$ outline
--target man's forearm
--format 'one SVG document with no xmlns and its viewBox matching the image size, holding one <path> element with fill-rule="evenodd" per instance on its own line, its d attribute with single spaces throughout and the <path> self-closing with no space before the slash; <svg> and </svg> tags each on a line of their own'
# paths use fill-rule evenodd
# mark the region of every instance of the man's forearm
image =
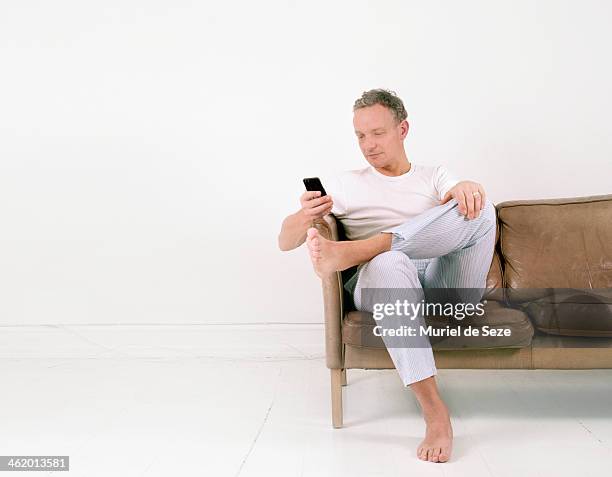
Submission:
<svg viewBox="0 0 612 477">
<path fill-rule="evenodd" d="M 288 251 L 297 248 L 305 242 L 307 230 L 312 224 L 312 220 L 304 215 L 302 209 L 294 214 L 287 216 L 283 222 L 278 239 L 279 248 L 283 251 Z"/>
</svg>

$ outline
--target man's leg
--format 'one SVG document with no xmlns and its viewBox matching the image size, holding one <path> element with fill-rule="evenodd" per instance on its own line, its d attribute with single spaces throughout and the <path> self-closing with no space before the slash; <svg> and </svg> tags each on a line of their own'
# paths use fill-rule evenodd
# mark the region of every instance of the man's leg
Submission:
<svg viewBox="0 0 612 477">
<path fill-rule="evenodd" d="M 481 224 L 476 223 L 466 224 L 464 220 L 448 213 L 443 219 L 439 217 L 424 230 L 416 232 L 409 226 L 402 228 L 400 236 L 394 238 L 393 246 L 421 257 L 427 255 L 438 253 L 442 250 L 456 249 L 452 252 L 432 259 L 425 270 L 423 284 L 425 288 L 437 288 L 462 289 L 466 296 L 465 300 L 479 300 L 486 286 L 486 280 L 493 256 L 495 237 L 495 211 L 492 204 L 487 204 L 481 215 L 483 219 Z M 421 407 L 427 426 L 426 436 L 416 452 L 420 459 L 443 463 L 447 458 L 447 454 L 442 450 L 438 451 L 439 436 L 448 432 L 452 440 L 452 427 L 446 428 L 444 422 L 450 422 L 449 413 L 437 390 L 434 377 L 413 384 L 411 387 Z M 455 237 L 451 240 L 446 239 L 450 235 Z M 461 248 L 455 249 L 459 244 Z"/>
<path fill-rule="evenodd" d="M 449 411 L 439 393 L 436 382 L 434 376 L 415 383 L 409 386 L 414 393 L 423 413 L 424 419 L 426 423 L 426 436 L 417 448 L 417 456 L 419 459 L 433 462 L 447 462 L 450 458 L 452 447 L 453 433 L 451 424 Z"/>
<path fill-rule="evenodd" d="M 390 247 L 392 251 L 400 251 L 413 259 L 430 259 L 424 274 L 423 284 L 427 293 L 427 288 L 443 288 L 454 289 L 461 293 L 452 293 L 465 301 L 480 300 L 486 286 L 486 278 L 490 268 L 494 249 L 496 222 L 494 205 L 488 201 L 477 219 L 467 220 L 459 213 L 455 200 L 444 205 L 429 210 L 410 221 L 391 230 L 393 239 Z M 435 378 L 431 377 L 415 383 L 410 386 L 420 404 L 427 425 L 425 438 L 416 451 L 420 459 L 436 462 L 446 462 L 450 456 L 450 444 L 452 440 L 452 429 L 448 410 L 441 398 L 437 389 Z M 448 448 L 444 448 L 444 442 L 448 442 Z"/>
<path fill-rule="evenodd" d="M 425 259 L 441 257 L 470 247 L 480 241 L 495 228 L 495 208 L 491 202 L 487 201 L 479 217 L 469 220 L 459 213 L 456 199 L 452 200 L 443 205 L 434 207 L 396 227 L 391 228 L 368 239 L 364 240 L 334 242 L 321 237 L 315 228 L 308 229 L 306 242 L 315 271 L 321 277 L 368 261 L 376 255 L 392 250 L 402 251 L 412 259 Z"/>
<path fill-rule="evenodd" d="M 320 276 L 364 262 L 380 254 L 391 256 L 387 251 L 399 251 L 413 259 L 433 259 L 427 268 L 424 282 L 427 287 L 465 287 L 484 288 L 493 253 L 495 233 L 495 211 L 492 203 L 488 202 L 478 218 L 469 220 L 459 213 L 456 201 L 452 200 L 446 204 L 433 208 L 397 227 L 364 241 L 347 242 L 340 246 L 319 237 L 314 229 L 309 230 L 307 243 L 315 269 Z M 410 374 L 418 375 L 425 368 L 422 364 L 428 361 L 413 357 L 423 355 L 424 348 L 393 348 L 387 348 L 401 375 L 408 378 L 405 382 L 411 387 L 423 411 L 427 426 L 426 437 L 416 451 L 420 459 L 436 462 L 446 462 L 450 456 L 452 437 L 452 429 L 448 411 L 438 392 L 435 380 L 435 363 L 430 377 L 409 383 Z M 378 276 L 387 278 L 380 287 L 390 287 L 388 270 L 378 272 Z M 362 288 L 366 288 L 362 282 L 355 294 L 357 302 Z M 408 280 L 402 287 L 409 287 L 415 282 Z M 365 270 L 365 264 L 359 274 Z M 412 366 L 416 371 L 408 370 Z"/>
<path fill-rule="evenodd" d="M 391 250 L 399 250 L 414 259 L 427 258 L 431 259 L 425 273 L 423 284 L 425 288 L 463 288 L 484 289 L 494 250 L 496 222 L 494 205 L 487 201 L 479 217 L 471 220 L 466 220 L 458 211 L 456 206 L 446 207 L 456 201 L 452 201 L 442 206 L 434 208 L 417 217 L 415 221 L 410 221 L 392 229 L 393 236 Z"/>
<path fill-rule="evenodd" d="M 393 291 L 410 293 L 410 301 L 419 302 L 424 296 L 418 274 L 418 270 L 408 256 L 398 251 L 389 251 L 377 255 L 361 267 L 353 295 L 356 310 L 373 312 L 373 304 L 391 302 L 400 296 Z M 399 374 L 401 379 L 405 386 L 437 374 L 431 346 L 426 336 L 418 340 L 410 337 L 393 337 L 383 336 L 383 340 Z M 396 328 L 400 323 L 393 323 L 385 318 L 377 324 L 385 328 Z M 409 325 L 417 327 L 425 323 L 419 314 Z"/>
<path fill-rule="evenodd" d="M 344 241 L 333 241 L 323 238 L 315 228 L 310 228 L 307 232 L 307 237 L 306 242 L 315 272 L 322 278 L 335 272 L 343 270 L 368 261 L 377 255 L 390 250 L 393 236 L 389 233 L 380 233 L 366 240 Z"/>
<path fill-rule="evenodd" d="M 406 338 L 403 343 L 395 337 L 391 339 L 384 337 L 385 344 L 404 385 L 410 386 L 416 397 L 422 410 L 426 424 L 426 436 L 417 449 L 418 458 L 435 462 L 445 462 L 450 458 L 452 447 L 452 430 L 448 410 L 440 396 L 435 382 L 436 368 L 432 350 L 426 336 L 419 342 L 412 338 Z M 391 296 L 393 289 L 406 289 L 414 291 L 413 301 L 418 302 L 423 296 L 419 275 L 415 262 L 402 252 L 396 251 L 388 251 L 378 255 L 361 267 L 354 293 L 354 299 L 357 310 L 373 312 L 373 303 L 367 292 L 362 296 L 362 289 L 377 289 L 384 293 L 388 289 Z M 424 323 L 421 314 L 410 324 L 417 327 Z M 380 323 L 385 329 L 385 318 Z M 381 298 L 378 293 L 376 302 Z"/>
</svg>

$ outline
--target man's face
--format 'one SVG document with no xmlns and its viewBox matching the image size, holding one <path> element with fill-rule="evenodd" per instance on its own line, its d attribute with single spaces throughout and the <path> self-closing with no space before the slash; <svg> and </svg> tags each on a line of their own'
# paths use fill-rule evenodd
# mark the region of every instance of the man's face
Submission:
<svg viewBox="0 0 612 477">
<path fill-rule="evenodd" d="M 407 120 L 397 123 L 391 110 L 379 104 L 355 110 L 353 121 L 355 131 L 361 151 L 368 162 L 375 168 L 383 168 L 393 164 L 403 157 L 403 142 L 408 130 Z"/>
</svg>

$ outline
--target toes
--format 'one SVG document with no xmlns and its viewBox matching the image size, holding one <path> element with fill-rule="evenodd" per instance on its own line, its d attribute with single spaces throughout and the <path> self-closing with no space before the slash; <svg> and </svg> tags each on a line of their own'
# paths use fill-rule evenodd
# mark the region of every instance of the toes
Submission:
<svg viewBox="0 0 612 477">
<path fill-rule="evenodd" d="M 307 244 L 309 249 L 319 251 L 320 249 L 320 247 L 318 239 L 314 238 L 316 239 L 308 239 Z"/>
<path fill-rule="evenodd" d="M 421 447 L 417 449 L 417 457 L 421 460 L 423 460 L 423 458 L 422 454 L 423 448 L 421 448 Z"/>
<path fill-rule="evenodd" d="M 316 260 L 320 259 L 321 255 L 319 249 L 309 248 L 309 254 L 311 258 L 312 259 Z"/>
<path fill-rule="evenodd" d="M 441 450 L 440 448 L 435 448 L 434 450 L 433 448 L 432 462 L 439 462 L 439 457 Z"/>
<path fill-rule="evenodd" d="M 307 238 L 307 242 L 308 248 L 313 249 L 320 250 L 320 242 L 318 236 L 310 237 L 309 235 Z"/>
<path fill-rule="evenodd" d="M 444 448 L 443 448 L 439 456 L 439 461 L 442 462 L 446 462 L 448 461 L 450 456 L 450 452 L 448 449 Z"/>
<path fill-rule="evenodd" d="M 431 462 L 435 462 L 434 459 L 434 448 L 430 448 L 428 451 L 428 461 Z"/>
<path fill-rule="evenodd" d="M 317 237 L 313 238 L 309 237 L 307 239 L 307 246 L 310 253 L 311 257 L 315 258 L 319 258 L 321 249 L 319 241 Z"/>
<path fill-rule="evenodd" d="M 426 448 L 422 446 L 418 448 L 417 453 L 417 457 L 421 460 L 427 460 L 426 452 Z"/>
</svg>

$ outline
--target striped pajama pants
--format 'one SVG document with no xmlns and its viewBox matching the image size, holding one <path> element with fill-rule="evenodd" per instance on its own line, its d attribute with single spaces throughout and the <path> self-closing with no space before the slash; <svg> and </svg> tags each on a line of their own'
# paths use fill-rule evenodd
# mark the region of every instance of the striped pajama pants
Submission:
<svg viewBox="0 0 612 477">
<path fill-rule="evenodd" d="M 469 220 L 459 213 L 457 201 L 453 199 L 443 205 L 434 207 L 398 226 L 385 231 L 393 234 L 391 250 L 380 254 L 358 267 L 357 272 L 351 281 L 354 285 L 353 296 L 357 310 L 372 312 L 371 305 L 362 305 L 361 291 L 369 288 L 407 288 L 421 290 L 428 288 L 479 288 L 484 290 L 493 255 L 496 229 L 496 218 L 494 205 L 488 200 L 478 218 Z M 400 347 L 390 347 L 387 340 L 382 337 L 402 381 L 406 386 L 437 374 L 432 348 L 427 337 L 426 346 L 416 347 L 408 345 Z M 416 317 L 414 324 L 419 327 L 424 321 L 422 315 Z"/>
</svg>

